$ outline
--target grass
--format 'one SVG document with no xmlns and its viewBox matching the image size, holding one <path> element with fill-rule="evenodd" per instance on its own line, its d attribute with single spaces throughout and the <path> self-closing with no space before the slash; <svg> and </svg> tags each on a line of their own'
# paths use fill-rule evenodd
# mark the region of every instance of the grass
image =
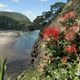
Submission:
<svg viewBox="0 0 80 80">
<path fill-rule="evenodd" d="M 20 74 L 16 79 L 17 80 L 45 80 L 38 77 L 36 66 L 35 68 L 32 64 L 32 66 L 26 70 L 22 73 L 21 72 L 21 76 Z M 6 80 L 11 80 L 11 77 L 6 78 L 5 73 L 6 75 L 6 63 L 7 59 L 5 59 L 1 58 L 0 61 L 0 80 L 4 80 L 8 79 Z M 5 78 L 6 79 L 4 79 L 4 78 Z"/>
<path fill-rule="evenodd" d="M 6 64 L 7 58 L 5 60 L 2 58 L 1 57 L 0 64 L 0 80 L 4 80 L 6 68 Z"/>
<path fill-rule="evenodd" d="M 31 68 L 25 71 L 19 76 L 18 76 L 17 80 L 32 80 L 33 76 L 35 76 L 36 72 L 36 71 L 35 67 L 31 67 Z"/>
<path fill-rule="evenodd" d="M 33 67 L 31 67 L 26 70 L 20 75 L 18 77 L 16 80 L 34 80 L 32 79 L 35 75 L 36 77 L 36 68 L 32 66 Z M 0 80 L 5 80 L 6 80 L 6 78 L 5 74 L 7 73 L 5 73 L 6 69 L 6 63 L 7 59 L 5 59 L 1 58 L 0 61 Z M 7 80 L 12 80 L 11 79 L 11 77 L 10 76 Z M 4 79 L 4 78 L 5 78 L 5 79 Z"/>
</svg>

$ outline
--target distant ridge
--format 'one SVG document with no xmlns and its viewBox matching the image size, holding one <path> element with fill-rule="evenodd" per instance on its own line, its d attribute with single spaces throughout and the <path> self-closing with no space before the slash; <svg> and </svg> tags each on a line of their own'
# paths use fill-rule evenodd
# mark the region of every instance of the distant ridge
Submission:
<svg viewBox="0 0 80 80">
<path fill-rule="evenodd" d="M 22 21 L 29 22 L 31 21 L 27 18 L 28 17 L 20 13 L 16 12 L 10 12 L 4 11 L 0 11 L 0 16 L 6 16 L 18 21 Z"/>
<path fill-rule="evenodd" d="M 0 30 L 28 30 L 29 27 L 29 30 L 31 26 L 32 28 L 33 24 L 30 20 L 31 19 L 26 18 L 28 17 L 20 13 L 14 12 L 0 11 Z"/>
</svg>

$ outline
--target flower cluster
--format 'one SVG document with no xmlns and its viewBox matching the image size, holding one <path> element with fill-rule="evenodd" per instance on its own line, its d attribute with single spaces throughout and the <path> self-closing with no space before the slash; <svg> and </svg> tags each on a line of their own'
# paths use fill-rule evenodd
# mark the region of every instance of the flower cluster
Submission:
<svg viewBox="0 0 80 80">
<path fill-rule="evenodd" d="M 62 59 L 61 62 L 63 62 L 65 55 L 66 57 L 70 56 L 70 54 L 71 54 L 75 55 L 73 54 L 78 52 L 78 47 L 79 49 L 78 43 L 75 38 L 78 34 L 78 32 L 70 31 L 72 32 L 67 31 L 69 32 L 62 31 L 64 32 L 59 31 L 59 29 L 54 27 L 48 27 L 50 28 L 45 28 L 43 32 L 43 37 L 46 42 L 46 44 L 47 48 L 48 48 L 55 53 L 52 53 L 52 56 L 56 57 L 54 58 L 60 57 Z M 65 59 L 67 60 L 68 58 Z"/>
<path fill-rule="evenodd" d="M 45 38 L 51 38 L 51 36 L 54 40 L 58 40 L 59 32 L 60 32 L 58 28 L 54 27 L 47 27 L 49 28 L 45 28 L 43 32 L 44 39 Z"/>
<path fill-rule="evenodd" d="M 43 37 L 43 38 L 45 41 L 45 49 L 49 50 L 48 54 L 50 55 L 51 61 L 49 58 L 49 63 L 48 61 L 47 66 L 44 67 L 44 71 L 47 72 L 51 70 L 51 68 L 48 68 L 51 66 L 53 71 L 54 68 L 54 70 L 59 67 L 60 68 L 65 65 L 68 67 L 65 67 L 69 69 L 70 64 L 73 68 L 72 64 L 73 66 L 73 63 L 77 64 L 78 59 L 76 58 L 80 57 L 79 53 L 80 55 L 80 26 L 76 21 L 76 14 L 74 11 L 70 12 L 69 12 L 65 14 L 59 18 L 61 25 L 63 26 L 62 29 L 58 29 L 60 28 L 56 26 L 48 27 L 45 28 L 42 33 Z M 48 74 L 52 75 L 51 73 Z"/>
<path fill-rule="evenodd" d="M 64 21 L 68 19 L 69 18 L 74 18 L 75 20 L 76 16 L 76 14 L 73 10 L 72 12 L 66 13 L 63 15 L 59 17 L 60 21 Z"/>
<path fill-rule="evenodd" d="M 65 46 L 65 51 L 68 53 L 76 53 L 77 52 L 77 48 L 76 44 L 71 44 L 73 45 L 69 45 Z"/>
<path fill-rule="evenodd" d="M 43 30 L 43 37 L 45 40 L 46 41 L 47 41 L 47 44 L 46 44 L 48 48 L 53 50 L 54 51 L 53 56 L 56 57 L 57 56 L 58 58 L 58 56 L 62 58 L 62 57 L 67 56 L 68 56 L 70 55 L 66 53 L 71 53 L 71 54 L 79 52 L 78 51 L 78 47 L 79 49 L 78 42 L 76 40 L 76 36 L 80 34 L 78 34 L 79 32 L 79 28 L 80 28 L 78 24 L 78 23 L 75 22 L 72 27 L 67 28 L 66 26 L 65 29 L 61 31 L 62 30 L 58 28 L 60 27 L 55 26 L 51 27 L 48 27 Z M 61 18 L 65 20 L 71 18 L 75 18 L 76 14 L 75 16 L 74 12 L 71 12 L 67 13 L 61 17 Z M 52 45 L 49 46 L 50 42 L 52 42 Z M 48 38 L 49 40 L 48 42 L 47 40 Z"/>
<path fill-rule="evenodd" d="M 65 26 L 71 27 L 74 23 L 76 21 L 76 17 L 77 17 L 75 12 L 73 11 L 71 12 L 65 13 L 65 14 L 59 17 L 59 20 L 62 25 Z"/>
</svg>

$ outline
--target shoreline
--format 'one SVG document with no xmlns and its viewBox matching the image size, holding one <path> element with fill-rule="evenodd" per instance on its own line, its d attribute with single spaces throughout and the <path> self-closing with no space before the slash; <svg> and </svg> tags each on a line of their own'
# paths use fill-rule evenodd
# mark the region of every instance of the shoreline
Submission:
<svg viewBox="0 0 80 80">
<path fill-rule="evenodd" d="M 7 64 L 7 72 L 6 70 L 8 79 L 10 77 L 14 77 L 12 78 L 17 77 L 21 74 L 21 73 L 27 69 L 32 66 L 31 61 L 31 54 L 32 46 L 37 38 L 38 37 L 38 33 L 41 32 L 39 30 L 31 31 L 30 30 L 28 34 L 28 32 L 24 32 L 24 33 L 21 31 L 16 31 L 6 30 L 8 31 L 2 30 L 4 31 L 0 31 L 0 39 L 1 37 L 0 41 L 1 43 L 0 44 L 1 48 L 0 51 L 0 55 L 4 56 L 3 57 L 3 58 L 8 57 Z"/>
</svg>

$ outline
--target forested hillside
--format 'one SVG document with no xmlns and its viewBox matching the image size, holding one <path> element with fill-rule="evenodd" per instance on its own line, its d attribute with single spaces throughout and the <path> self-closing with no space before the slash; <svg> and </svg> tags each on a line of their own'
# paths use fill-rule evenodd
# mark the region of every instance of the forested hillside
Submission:
<svg viewBox="0 0 80 80">
<path fill-rule="evenodd" d="M 0 30 L 24 30 L 22 31 L 27 30 L 32 30 L 33 28 L 33 23 L 24 15 L 19 13 L 13 12 L 6 12 L 0 11 Z"/>
</svg>

